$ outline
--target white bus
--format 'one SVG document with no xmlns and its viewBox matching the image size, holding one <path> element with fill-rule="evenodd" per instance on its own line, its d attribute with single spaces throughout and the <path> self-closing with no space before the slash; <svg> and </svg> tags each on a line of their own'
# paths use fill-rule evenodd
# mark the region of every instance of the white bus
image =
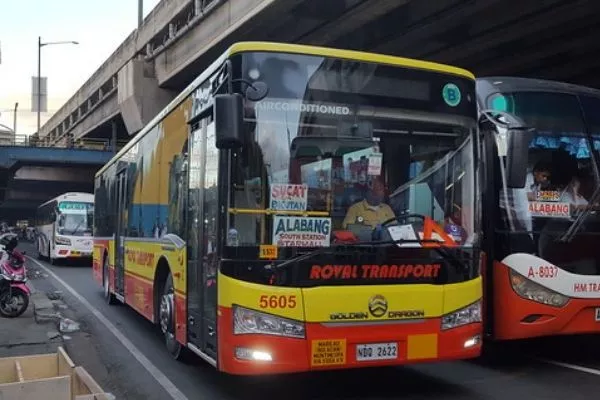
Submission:
<svg viewBox="0 0 600 400">
<path fill-rule="evenodd" d="M 44 203 L 38 207 L 36 215 L 37 245 L 38 254 L 41 259 L 47 259 L 54 265 L 58 259 L 77 258 L 91 258 L 93 249 L 92 229 L 93 225 L 94 195 L 87 193 L 72 192 L 60 195 Z"/>
</svg>

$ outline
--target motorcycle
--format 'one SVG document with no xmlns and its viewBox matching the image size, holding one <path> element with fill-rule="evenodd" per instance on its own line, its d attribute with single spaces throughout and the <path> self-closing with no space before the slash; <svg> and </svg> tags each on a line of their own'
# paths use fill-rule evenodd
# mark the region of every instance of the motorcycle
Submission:
<svg viewBox="0 0 600 400">
<path fill-rule="evenodd" d="M 0 236 L 0 316 L 7 318 L 16 318 L 23 314 L 27 309 L 29 304 L 30 290 L 26 284 L 27 278 L 25 264 L 25 252 L 21 253 L 16 248 L 18 244 L 18 239 L 16 234 L 4 234 Z"/>
</svg>

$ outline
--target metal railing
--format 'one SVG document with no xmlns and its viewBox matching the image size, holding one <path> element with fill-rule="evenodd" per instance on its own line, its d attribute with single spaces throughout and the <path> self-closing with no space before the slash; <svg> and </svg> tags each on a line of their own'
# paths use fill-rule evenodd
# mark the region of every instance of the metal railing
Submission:
<svg viewBox="0 0 600 400">
<path fill-rule="evenodd" d="M 72 140 L 67 138 L 57 141 L 50 142 L 44 139 L 40 140 L 34 135 L 6 135 L 4 136 L 0 136 L 0 147 L 9 146 L 30 147 L 53 148 L 63 148 L 82 149 L 104 151 L 112 151 L 116 152 L 123 148 L 127 142 L 126 140 L 117 140 L 115 149 L 111 140 L 107 139 L 94 139 L 84 138 Z"/>
</svg>

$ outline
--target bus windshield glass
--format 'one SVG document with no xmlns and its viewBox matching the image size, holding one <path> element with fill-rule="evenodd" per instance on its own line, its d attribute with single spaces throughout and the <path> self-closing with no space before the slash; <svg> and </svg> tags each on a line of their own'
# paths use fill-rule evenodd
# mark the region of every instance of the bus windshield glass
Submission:
<svg viewBox="0 0 600 400">
<path fill-rule="evenodd" d="M 529 147 L 526 186 L 522 189 L 502 188 L 500 195 L 500 204 L 506 224 L 512 232 L 532 233 L 519 239 L 521 250 L 533 253 L 562 266 L 574 260 L 564 260 L 567 254 L 577 254 L 577 259 L 584 259 L 588 253 L 596 251 L 592 243 L 600 232 L 600 220 L 597 215 L 599 200 L 599 167 L 597 163 L 600 146 L 600 101 L 594 98 L 563 93 L 537 92 L 517 92 L 492 95 L 488 100 L 488 107 L 494 110 L 504 111 L 521 117 L 527 125 L 535 129 Z M 589 268 L 590 273 L 600 273 L 600 268 Z M 585 273 L 582 268 L 578 268 L 580 273 Z"/>
<path fill-rule="evenodd" d="M 93 223 L 93 203 L 66 201 L 58 203 L 57 228 L 57 233 L 61 235 L 76 236 L 90 236 L 92 231 Z"/>
<path fill-rule="evenodd" d="M 233 157 L 228 246 L 327 247 L 335 240 L 352 238 L 356 243 L 404 239 L 423 239 L 424 226 L 428 224 L 441 236 L 465 246 L 472 245 L 475 235 L 474 199 L 475 195 L 473 132 L 475 128 L 474 81 L 450 74 L 314 56 L 270 53 L 247 53 L 239 56 L 238 65 L 245 81 L 263 81 L 269 88 L 267 96 L 259 101 L 245 101 L 246 143 Z"/>
</svg>

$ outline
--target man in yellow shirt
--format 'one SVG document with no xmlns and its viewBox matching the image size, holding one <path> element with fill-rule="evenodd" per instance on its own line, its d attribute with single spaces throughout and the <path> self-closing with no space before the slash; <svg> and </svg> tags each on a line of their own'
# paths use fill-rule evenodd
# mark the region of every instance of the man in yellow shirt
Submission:
<svg viewBox="0 0 600 400">
<path fill-rule="evenodd" d="M 344 219 L 342 228 L 347 229 L 349 224 L 360 224 L 368 226 L 374 229 L 379 224 L 396 217 L 390 206 L 383 202 L 385 195 L 385 186 L 381 178 L 373 178 L 371 186 L 365 197 L 365 199 L 350 206 Z"/>
</svg>

